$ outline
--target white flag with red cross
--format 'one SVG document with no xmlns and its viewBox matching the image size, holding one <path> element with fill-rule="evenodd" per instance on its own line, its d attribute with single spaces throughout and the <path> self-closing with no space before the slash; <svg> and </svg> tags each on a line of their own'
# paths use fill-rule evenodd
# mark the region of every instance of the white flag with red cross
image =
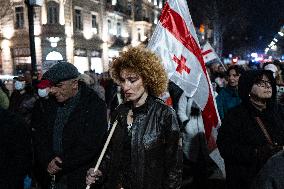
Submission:
<svg viewBox="0 0 284 189">
<path fill-rule="evenodd" d="M 193 23 L 185 0 L 169 0 L 164 6 L 158 23 L 148 46 L 151 50 L 161 57 L 164 66 L 168 74 L 170 80 L 177 84 L 185 93 L 195 101 L 202 111 L 202 115 L 203 119 L 206 138 L 209 144 L 214 148 L 216 148 L 215 139 L 212 134 L 212 130 L 217 127 L 220 122 L 219 116 L 216 107 L 212 89 L 211 82 L 207 73 L 201 50 Z"/>
<path fill-rule="evenodd" d="M 214 50 L 212 46 L 211 46 L 209 42 L 206 42 L 202 48 L 202 55 L 205 63 L 207 63 L 215 59 L 218 59 L 218 55 L 217 54 Z"/>
<path fill-rule="evenodd" d="M 212 128 L 217 126 L 219 122 L 219 117 L 216 109 L 210 80 L 207 73 L 201 50 L 192 20 L 185 0 L 169 0 L 164 6 L 163 10 L 156 28 L 150 41 L 148 47 L 151 50 L 161 57 L 164 66 L 169 76 L 169 79 L 176 83 L 188 96 L 193 98 L 202 111 L 207 139 L 208 139 L 211 134 Z"/>
</svg>

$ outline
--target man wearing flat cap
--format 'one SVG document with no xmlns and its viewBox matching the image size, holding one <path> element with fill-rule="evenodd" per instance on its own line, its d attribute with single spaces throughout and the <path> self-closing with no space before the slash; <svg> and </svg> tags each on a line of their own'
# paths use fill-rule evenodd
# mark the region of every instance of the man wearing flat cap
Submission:
<svg viewBox="0 0 284 189">
<path fill-rule="evenodd" d="M 74 189 L 81 189 L 85 188 L 85 174 L 88 168 L 95 163 L 99 155 L 103 140 L 107 130 L 107 126 L 106 105 L 92 89 L 88 88 L 85 84 L 78 81 L 79 72 L 75 66 L 67 62 L 59 62 L 51 68 L 45 74 L 45 79 L 49 80 L 52 84 L 50 88 L 50 95 L 55 97 L 49 99 L 48 107 L 41 108 L 46 112 L 42 112 L 37 119 L 42 121 L 37 121 L 33 126 L 36 129 L 34 133 L 36 157 L 48 177 L 53 179 L 53 183 L 57 189 L 63 188 Z M 48 184 L 44 184 L 43 188 L 49 187 Z"/>
</svg>

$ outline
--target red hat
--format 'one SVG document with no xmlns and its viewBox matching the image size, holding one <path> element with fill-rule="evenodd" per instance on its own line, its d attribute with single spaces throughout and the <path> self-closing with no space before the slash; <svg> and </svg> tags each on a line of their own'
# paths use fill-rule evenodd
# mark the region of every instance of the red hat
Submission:
<svg viewBox="0 0 284 189">
<path fill-rule="evenodd" d="M 37 88 L 40 89 L 44 89 L 48 87 L 51 87 L 52 86 L 52 82 L 48 80 L 41 80 L 40 83 L 37 84 Z"/>
</svg>

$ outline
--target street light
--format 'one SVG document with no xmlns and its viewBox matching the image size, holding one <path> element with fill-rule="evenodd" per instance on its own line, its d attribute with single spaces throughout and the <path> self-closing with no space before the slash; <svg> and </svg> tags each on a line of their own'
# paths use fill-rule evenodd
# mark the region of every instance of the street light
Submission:
<svg viewBox="0 0 284 189">
<path fill-rule="evenodd" d="M 43 2 L 43 0 L 25 0 L 25 2 L 27 6 L 28 10 L 28 14 L 29 30 L 30 49 L 31 63 L 31 71 L 33 82 L 37 79 L 37 75 L 36 74 L 37 70 L 36 63 L 36 57 L 35 44 L 34 27 L 34 7 L 37 6 L 42 6 Z"/>
</svg>

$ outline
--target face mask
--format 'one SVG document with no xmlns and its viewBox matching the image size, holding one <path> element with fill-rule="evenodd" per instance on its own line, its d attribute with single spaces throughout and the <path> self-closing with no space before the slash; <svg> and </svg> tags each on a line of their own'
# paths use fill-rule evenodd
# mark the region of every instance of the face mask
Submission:
<svg viewBox="0 0 284 189">
<path fill-rule="evenodd" d="M 19 81 L 16 81 L 15 84 L 15 88 L 16 90 L 20 90 L 24 89 L 24 83 Z"/>
<path fill-rule="evenodd" d="M 48 95 L 47 89 L 38 89 L 38 95 L 41 97 L 47 97 Z"/>
</svg>

